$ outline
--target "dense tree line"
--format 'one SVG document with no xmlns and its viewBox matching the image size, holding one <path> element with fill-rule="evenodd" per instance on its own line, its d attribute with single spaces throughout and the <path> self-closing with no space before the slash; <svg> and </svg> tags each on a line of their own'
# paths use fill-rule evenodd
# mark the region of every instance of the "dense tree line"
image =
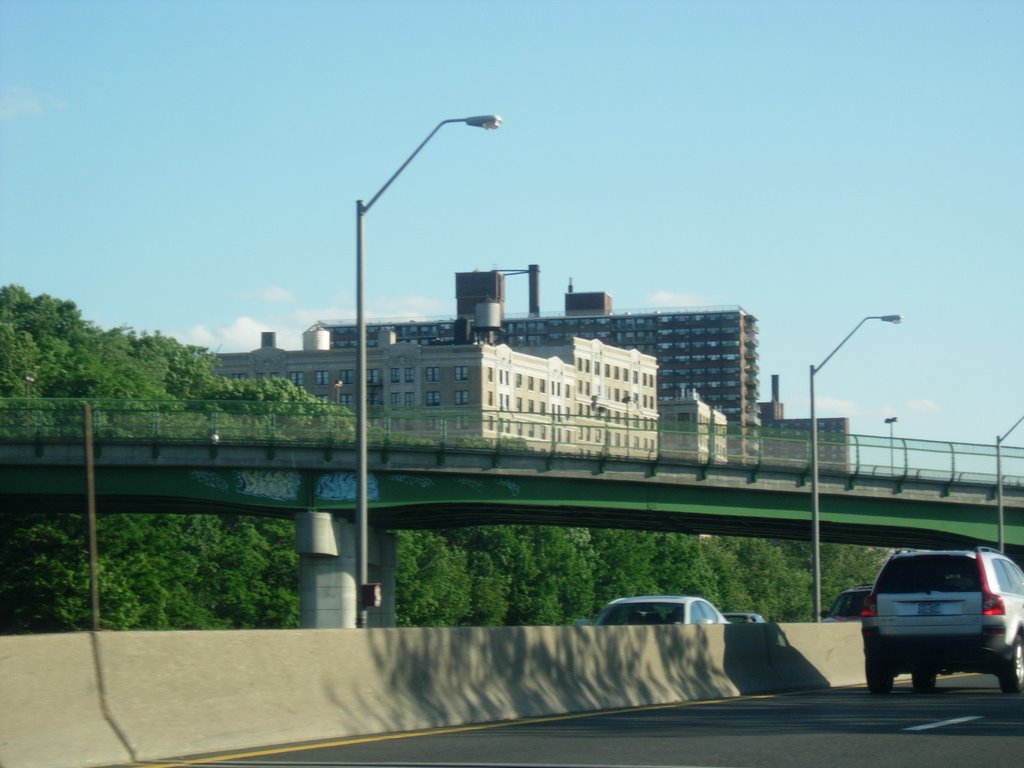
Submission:
<svg viewBox="0 0 1024 768">
<path fill-rule="evenodd" d="M 508 526 L 486 526 L 436 531 L 399 531 L 397 614 L 401 626 L 510 625 L 562 624 L 591 615 L 607 600 L 630 593 L 689 593 L 703 595 L 724 609 L 755 610 L 776 621 L 810 620 L 809 546 L 802 543 L 605 529 Z M 98 527 L 102 626 L 112 629 L 248 628 L 295 627 L 298 620 L 298 566 L 291 521 L 232 515 L 110 514 L 99 510 Z M 83 319 L 74 303 L 8 286 L 0 288 L 0 397 L 71 397 L 159 399 L 316 401 L 286 380 L 236 381 L 213 375 L 216 357 L 207 350 L 127 328 L 104 330 Z M 17 516 L 0 512 L 0 633 L 82 630 L 90 626 L 85 516 L 46 512 Z M 884 553 L 877 549 L 827 545 L 822 549 L 825 600 L 845 587 L 872 580 Z"/>
</svg>

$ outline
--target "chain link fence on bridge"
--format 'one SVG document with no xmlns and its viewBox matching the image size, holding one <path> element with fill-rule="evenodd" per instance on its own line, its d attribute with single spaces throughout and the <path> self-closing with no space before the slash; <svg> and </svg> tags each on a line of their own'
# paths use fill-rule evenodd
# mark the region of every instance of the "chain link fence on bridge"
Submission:
<svg viewBox="0 0 1024 768">
<path fill-rule="evenodd" d="M 810 472 L 810 436 L 806 430 L 726 427 L 674 422 L 670 425 L 637 416 L 611 417 L 466 409 L 375 407 L 368 414 L 367 445 L 375 449 L 414 447 L 442 450 L 503 452 L 538 451 L 554 454 L 620 458 L 651 462 L 668 461 L 714 466 L 786 468 L 796 472 Z M 0 440 L 33 442 L 42 447 L 47 442 L 83 440 L 83 410 L 87 401 L 92 408 L 94 441 L 113 442 L 252 444 L 340 447 L 355 445 L 355 417 L 347 407 L 329 404 L 228 401 L 159 401 L 14 398 L 0 400 Z M 819 470 L 857 476 L 993 484 L 996 479 L 996 446 L 824 432 L 819 435 Z M 1003 486 L 1024 485 L 1024 448 L 1001 446 Z"/>
</svg>

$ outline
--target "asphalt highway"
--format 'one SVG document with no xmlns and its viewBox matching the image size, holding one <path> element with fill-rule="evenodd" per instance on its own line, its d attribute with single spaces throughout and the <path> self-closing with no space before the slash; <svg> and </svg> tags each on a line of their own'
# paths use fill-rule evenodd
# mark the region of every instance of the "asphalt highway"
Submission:
<svg viewBox="0 0 1024 768">
<path fill-rule="evenodd" d="M 862 687 L 740 698 L 431 731 L 255 750 L 159 765 L 229 768 L 379 768 L 699 768 L 820 768 L 893 768 L 1024 764 L 1024 695 L 1003 695 L 991 676 L 941 677 L 935 693 L 915 693 L 900 679 L 892 695 L 872 695 Z"/>
</svg>

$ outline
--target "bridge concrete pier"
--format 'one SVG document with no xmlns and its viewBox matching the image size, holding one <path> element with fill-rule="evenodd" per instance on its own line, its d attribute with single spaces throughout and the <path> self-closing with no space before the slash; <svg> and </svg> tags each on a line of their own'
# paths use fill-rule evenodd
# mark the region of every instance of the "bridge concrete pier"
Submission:
<svg viewBox="0 0 1024 768">
<path fill-rule="evenodd" d="M 336 518 L 329 512 L 307 510 L 295 514 L 296 550 L 299 555 L 300 583 L 300 628 L 355 628 L 360 597 L 356 572 L 356 526 L 342 518 Z M 382 607 L 368 609 L 367 620 L 369 627 L 395 627 L 395 574 L 397 558 L 397 541 L 395 535 L 371 528 L 368 532 L 368 563 L 369 581 L 382 583 Z"/>
</svg>

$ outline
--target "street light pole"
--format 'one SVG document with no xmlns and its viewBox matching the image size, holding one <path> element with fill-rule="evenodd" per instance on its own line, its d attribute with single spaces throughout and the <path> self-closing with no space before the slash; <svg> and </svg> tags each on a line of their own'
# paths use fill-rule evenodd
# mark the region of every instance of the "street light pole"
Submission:
<svg viewBox="0 0 1024 768">
<path fill-rule="evenodd" d="M 997 511 L 998 549 L 1001 553 L 1004 549 L 1005 530 L 1004 521 L 1003 494 L 1003 476 L 1002 471 L 1001 448 L 1002 443 L 1024 419 L 1023 415 L 1004 435 L 996 438 L 997 487 L 996 485 Z"/>
<path fill-rule="evenodd" d="M 891 475 L 895 476 L 894 467 L 894 448 L 893 425 L 899 420 L 896 416 L 885 418 L 885 423 L 889 425 L 890 437 L 890 471 Z"/>
<path fill-rule="evenodd" d="M 821 622 L 821 579 L 820 534 L 819 479 L 818 435 L 815 394 L 815 376 L 839 350 L 859 329 L 867 320 L 877 320 L 897 324 L 903 320 L 902 315 L 866 316 L 854 328 L 832 351 L 818 366 L 810 365 L 810 413 L 812 484 L 811 494 L 812 498 L 811 520 L 812 524 L 812 571 L 814 618 L 816 622 Z"/>
<path fill-rule="evenodd" d="M 357 582 L 356 586 L 357 616 L 357 627 L 367 627 L 367 608 L 364 602 L 363 588 L 367 581 L 368 571 L 367 426 L 367 401 L 366 362 L 367 354 L 366 321 L 364 294 L 364 217 L 374 204 L 437 132 L 443 126 L 450 123 L 463 123 L 470 126 L 493 130 L 500 126 L 502 119 L 499 115 L 483 115 L 463 118 L 442 120 L 368 202 L 356 200 L 357 232 L 356 279 L 357 331 L 356 392 L 356 478 L 355 497 Z"/>
</svg>

